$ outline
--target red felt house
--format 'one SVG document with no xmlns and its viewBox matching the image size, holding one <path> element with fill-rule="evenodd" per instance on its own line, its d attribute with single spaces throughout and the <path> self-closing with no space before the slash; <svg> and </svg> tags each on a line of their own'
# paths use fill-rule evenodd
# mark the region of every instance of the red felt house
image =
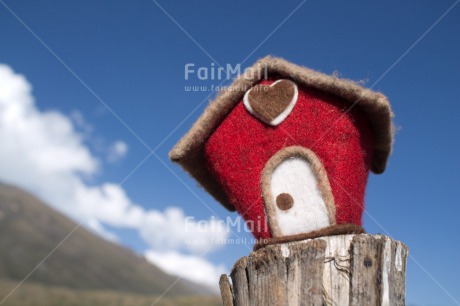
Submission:
<svg viewBox="0 0 460 306">
<path fill-rule="evenodd" d="M 267 241 L 286 241 L 326 235 L 361 232 L 361 219 L 364 207 L 364 195 L 369 171 L 380 173 L 384 172 L 391 150 L 393 138 L 392 112 L 387 98 L 383 95 L 364 88 L 353 82 L 313 71 L 307 68 L 298 66 L 279 58 L 266 57 L 258 62 L 243 75 L 236 79 L 229 89 L 220 93 L 189 131 L 170 152 L 170 158 L 181 165 L 188 172 L 218 201 L 230 210 L 237 210 L 252 228 L 255 237 Z"/>
</svg>

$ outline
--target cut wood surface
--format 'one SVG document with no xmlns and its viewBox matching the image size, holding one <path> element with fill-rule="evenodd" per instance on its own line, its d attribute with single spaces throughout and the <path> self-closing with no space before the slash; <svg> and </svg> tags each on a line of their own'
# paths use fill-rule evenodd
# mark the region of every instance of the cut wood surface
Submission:
<svg viewBox="0 0 460 306">
<path fill-rule="evenodd" d="M 220 281 L 222 299 L 224 306 L 259 305 L 405 305 L 405 276 L 408 248 L 402 243 L 382 235 L 361 235 L 345 235 L 325 237 L 283 244 L 269 245 L 238 260 L 231 271 L 230 276 L 222 275 Z"/>
</svg>

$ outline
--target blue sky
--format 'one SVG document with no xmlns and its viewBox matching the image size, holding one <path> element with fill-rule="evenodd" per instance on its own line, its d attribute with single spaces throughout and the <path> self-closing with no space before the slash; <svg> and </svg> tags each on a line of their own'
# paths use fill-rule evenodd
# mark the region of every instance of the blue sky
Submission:
<svg viewBox="0 0 460 306">
<path fill-rule="evenodd" d="M 168 161 L 167 153 L 203 111 L 209 92 L 185 92 L 185 85 L 218 85 L 218 80 L 184 79 L 184 66 L 188 63 L 208 67 L 215 61 L 221 65 L 242 63 L 244 68 L 267 54 L 284 57 L 290 61 L 327 73 L 339 72 L 342 77 L 368 81 L 366 85 L 387 95 L 396 114 L 395 123 L 399 128 L 387 171 L 382 176 L 371 175 L 366 198 L 367 212 L 363 224 L 369 233 L 385 233 L 408 244 L 413 259 L 409 259 L 407 275 L 407 302 L 416 305 L 458 305 L 460 300 L 460 269 L 456 261 L 459 250 L 460 164 L 458 160 L 460 121 L 458 86 L 460 78 L 460 7 L 453 1 L 322 2 L 318 1 L 277 2 L 273 1 L 248 2 L 108 1 L 1 1 L 0 5 L 0 62 L 14 70 L 8 76 L 22 74 L 31 85 L 37 113 L 57 112 L 74 124 L 71 136 L 80 135 L 76 147 L 87 149 L 90 155 L 85 162 L 97 161 L 98 167 L 81 174 L 82 162 L 68 172 L 81 177 L 81 184 L 88 188 L 123 182 L 122 188 L 131 203 L 164 216 L 168 207 L 178 207 L 184 215 L 206 220 L 217 214 L 218 218 L 236 217 L 222 208 L 177 166 Z M 149 244 L 140 236 L 138 227 L 98 219 L 98 224 L 118 237 L 119 242 L 140 253 L 158 248 L 165 252 L 201 257 L 200 252 L 181 246 L 167 246 L 157 241 Z M 234 261 L 249 253 L 248 245 L 229 245 L 207 252 L 202 257 L 213 265 L 231 267 Z M 38 183 L 3 173 L 0 179 L 22 185 L 46 198 Z M 150 153 L 145 144 L 156 151 L 125 181 L 126 176 Z M 79 215 L 62 203 L 56 206 L 77 219 Z M 113 149 L 117 141 L 126 144 L 127 151 Z M 31 33 L 16 17 L 20 18 L 35 34 Z M 249 234 L 241 232 L 240 237 L 251 238 Z M 115 150 L 117 158 L 107 158 Z"/>
</svg>

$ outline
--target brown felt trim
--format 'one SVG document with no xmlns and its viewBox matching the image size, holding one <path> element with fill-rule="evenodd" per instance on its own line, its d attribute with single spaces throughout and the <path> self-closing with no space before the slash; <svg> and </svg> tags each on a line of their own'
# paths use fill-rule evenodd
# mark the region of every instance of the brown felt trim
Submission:
<svg viewBox="0 0 460 306">
<path fill-rule="evenodd" d="M 314 152 L 306 148 L 299 146 L 284 147 L 269 159 L 262 172 L 261 179 L 261 185 L 262 195 L 265 205 L 265 210 L 272 237 L 278 237 L 282 235 L 276 216 L 276 204 L 275 199 L 271 191 L 271 180 L 273 172 L 280 163 L 289 158 L 298 157 L 304 159 L 310 164 L 312 171 L 316 177 L 321 194 L 326 206 L 328 213 L 330 225 L 336 224 L 335 219 L 335 204 L 326 170 L 324 168 L 321 162 Z"/>
<path fill-rule="evenodd" d="M 253 250 L 256 251 L 259 249 L 268 245 L 278 244 L 299 241 L 308 239 L 312 239 L 326 236 L 330 236 L 352 234 L 362 234 L 366 231 L 360 226 L 350 223 L 345 224 L 334 225 L 318 230 L 307 233 L 286 236 L 280 237 L 269 238 L 258 240 L 256 244 L 254 245 Z"/>
<path fill-rule="evenodd" d="M 274 86 L 260 84 L 251 88 L 248 94 L 248 100 L 251 107 L 255 114 L 261 117 L 262 121 L 266 122 L 270 122 L 280 115 L 291 103 L 295 94 L 295 84 L 289 80 L 281 80 L 281 81 L 272 85 Z"/>
<path fill-rule="evenodd" d="M 241 76 L 234 81 L 228 90 L 224 90 L 219 93 L 214 102 L 209 105 L 201 116 L 188 132 L 173 148 L 169 154 L 170 158 L 181 165 L 192 176 L 218 201 L 228 209 L 234 211 L 234 207 L 228 200 L 223 188 L 213 177 L 207 168 L 203 150 L 205 144 L 209 137 L 230 112 L 243 98 L 245 92 L 258 83 L 266 76 L 292 80 L 299 86 L 317 89 L 337 96 L 350 102 L 350 106 L 354 104 L 366 114 L 374 131 L 374 153 L 371 168 L 374 173 L 382 173 L 385 169 L 388 157 L 391 152 L 394 130 L 392 122 L 393 115 L 388 100 L 383 94 L 369 90 L 349 80 L 339 79 L 335 76 L 331 76 L 303 67 L 290 63 L 280 58 L 274 58 L 267 56 L 257 62 Z"/>
</svg>

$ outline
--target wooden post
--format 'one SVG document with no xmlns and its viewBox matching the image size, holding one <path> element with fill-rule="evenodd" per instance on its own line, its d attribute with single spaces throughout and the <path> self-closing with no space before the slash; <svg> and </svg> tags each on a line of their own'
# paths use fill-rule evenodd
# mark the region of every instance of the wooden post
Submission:
<svg viewBox="0 0 460 306">
<path fill-rule="evenodd" d="M 405 305 L 405 275 L 408 250 L 407 246 L 386 236 L 361 234 L 324 237 L 295 242 L 267 246 L 240 259 L 235 264 L 230 274 L 232 285 L 227 275 L 222 275 L 220 281 L 220 288 L 224 306 L 261 305 Z"/>
</svg>

